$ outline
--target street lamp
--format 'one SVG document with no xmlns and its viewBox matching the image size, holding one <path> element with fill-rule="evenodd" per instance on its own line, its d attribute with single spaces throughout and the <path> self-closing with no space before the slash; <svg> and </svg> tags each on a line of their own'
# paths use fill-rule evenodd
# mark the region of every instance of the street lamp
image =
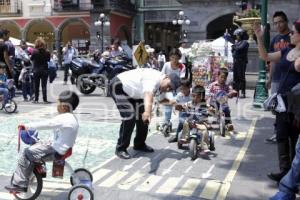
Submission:
<svg viewBox="0 0 300 200">
<path fill-rule="evenodd" d="M 179 11 L 176 17 L 172 20 L 172 24 L 174 25 L 178 25 L 177 24 L 181 26 L 185 24 L 185 25 L 189 25 L 191 22 L 189 18 L 188 17 L 184 15 L 184 11 Z M 181 39 L 183 39 L 187 37 L 187 31 L 185 30 L 184 29 L 181 33 Z"/>
<path fill-rule="evenodd" d="M 101 31 L 100 35 L 101 34 L 100 36 L 98 33 L 97 31 L 97 38 L 100 38 L 101 40 L 101 52 L 103 52 L 104 48 L 104 37 L 103 39 L 104 31 L 104 26 L 108 26 L 106 27 L 110 26 L 110 22 L 108 17 L 103 13 L 100 13 L 98 20 L 94 22 L 94 24 L 97 28 L 97 26 L 101 26 Z"/>
<path fill-rule="evenodd" d="M 265 63 L 264 61 L 260 59 L 259 62 L 259 73 L 258 80 L 256 85 L 254 99 L 253 106 L 255 107 L 262 108 L 263 102 L 267 99 L 268 95 L 268 93 L 267 89 L 265 85 L 266 77 Z M 268 0 L 261 0 L 262 9 L 261 12 L 262 25 L 266 27 L 267 26 Z M 270 30 L 265 29 L 264 36 L 264 44 L 267 49 L 269 46 L 269 36 L 270 38 L 268 31 Z"/>
</svg>

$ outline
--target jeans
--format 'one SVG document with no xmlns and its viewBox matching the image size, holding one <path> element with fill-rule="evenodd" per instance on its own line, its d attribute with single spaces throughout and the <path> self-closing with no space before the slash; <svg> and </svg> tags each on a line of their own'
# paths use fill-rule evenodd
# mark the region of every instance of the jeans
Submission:
<svg viewBox="0 0 300 200">
<path fill-rule="evenodd" d="M 178 135 L 181 130 L 182 132 L 183 126 L 183 125 L 187 116 L 188 115 L 184 112 L 179 112 L 179 119 L 178 126 L 176 132 L 176 138 L 178 138 Z"/>
<path fill-rule="evenodd" d="M 164 105 L 164 124 L 168 124 L 171 120 L 172 112 L 172 106 L 166 105 Z"/>
<path fill-rule="evenodd" d="M 23 82 L 22 85 L 22 91 L 23 97 L 24 99 L 28 99 L 27 97 L 29 94 L 29 98 L 31 98 L 33 93 L 32 90 L 31 83 L 29 82 Z"/>
<path fill-rule="evenodd" d="M 294 194 L 297 192 L 297 189 L 300 184 L 300 138 L 298 138 L 296 146 L 296 154 L 292 162 L 292 163 L 291 167 L 289 171 L 281 180 L 279 184 L 279 190 L 282 192 L 293 195 Z"/>
<path fill-rule="evenodd" d="M 4 99 L 3 100 L 3 108 L 5 105 L 8 101 L 8 92 L 9 92 L 7 88 L 0 88 L 0 94 L 2 94 Z"/>
</svg>

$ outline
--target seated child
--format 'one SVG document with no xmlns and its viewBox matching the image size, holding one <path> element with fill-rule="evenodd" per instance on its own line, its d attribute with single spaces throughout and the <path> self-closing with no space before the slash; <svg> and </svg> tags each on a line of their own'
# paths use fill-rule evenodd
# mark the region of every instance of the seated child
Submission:
<svg viewBox="0 0 300 200">
<path fill-rule="evenodd" d="M 218 74 L 218 78 L 217 81 L 214 82 L 209 85 L 209 92 L 207 100 L 207 105 L 210 111 L 211 110 L 215 109 L 215 106 L 220 106 L 216 100 L 216 94 L 222 91 L 226 92 L 229 98 L 232 98 L 236 93 L 231 87 L 226 84 L 226 80 L 228 75 L 228 70 L 225 68 L 221 68 Z M 223 111 L 225 115 L 225 122 L 227 130 L 230 131 L 234 130 L 234 128 L 231 121 L 230 110 L 228 104 L 224 105 L 226 106 L 222 106 Z"/>
<path fill-rule="evenodd" d="M 197 124 L 197 128 L 203 127 L 199 124 L 207 122 L 207 117 L 208 117 L 207 113 L 207 109 L 205 97 L 205 91 L 204 87 L 200 86 L 195 86 L 192 90 L 192 102 L 187 103 L 185 109 L 187 113 L 187 117 L 183 125 L 182 135 L 182 139 L 180 140 L 186 140 L 188 136 L 190 131 L 190 127 L 191 123 L 195 122 Z M 201 153 L 206 153 L 210 151 L 209 148 L 208 132 L 206 131 L 201 131 L 202 135 L 200 144 L 201 148 Z"/>
<path fill-rule="evenodd" d="M 177 142 L 179 132 L 182 131 L 183 127 L 183 124 L 187 116 L 187 114 L 184 109 L 183 111 L 181 108 L 181 106 L 183 106 L 187 103 L 191 101 L 191 97 L 190 84 L 186 83 L 188 84 L 182 84 L 180 88 L 180 91 L 177 95 L 175 99 L 176 100 L 176 104 L 175 109 L 178 108 L 179 112 L 179 120 L 178 125 L 175 136 L 171 136 L 168 141 L 169 143 L 176 142 Z"/>
<path fill-rule="evenodd" d="M 79 98 L 75 92 L 69 91 L 63 91 L 58 98 L 58 103 L 57 107 L 58 115 L 52 119 L 41 122 L 35 122 L 26 124 L 25 127 L 27 130 L 42 129 L 53 129 L 53 135 L 54 133 L 53 141 L 45 142 L 38 142 L 33 145 L 28 147 L 24 149 L 20 156 L 18 160 L 17 167 L 14 173 L 12 178 L 11 185 L 5 186 L 6 190 L 17 192 L 26 192 L 27 190 L 29 177 L 33 170 L 34 164 L 32 163 L 37 162 L 54 160 L 56 154 L 64 155 L 68 149 L 72 148 L 75 142 L 77 136 L 79 125 L 77 120 L 73 113 L 79 103 Z"/>
<path fill-rule="evenodd" d="M 0 95 L 3 95 L 3 99 L 4 98 L 2 102 L 3 103 L 2 107 L 6 106 L 6 105 L 8 101 L 9 96 L 9 92 L 7 86 L 7 76 L 5 74 L 5 66 L 0 65 Z"/>
</svg>

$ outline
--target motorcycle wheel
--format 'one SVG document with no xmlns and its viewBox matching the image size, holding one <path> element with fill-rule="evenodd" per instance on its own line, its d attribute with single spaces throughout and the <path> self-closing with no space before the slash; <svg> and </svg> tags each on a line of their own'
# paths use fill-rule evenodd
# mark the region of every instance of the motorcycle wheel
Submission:
<svg viewBox="0 0 300 200">
<path fill-rule="evenodd" d="M 189 147 L 189 151 L 191 159 L 191 160 L 195 160 L 197 157 L 197 142 L 195 138 L 194 138 L 190 140 Z"/>
<path fill-rule="evenodd" d="M 79 76 L 77 80 L 77 85 L 76 85 L 79 91 L 84 94 L 91 94 L 96 88 L 96 86 L 87 84 L 88 83 L 84 83 L 84 80 L 89 78 L 89 75 L 88 74 L 84 74 L 80 76 Z"/>
<path fill-rule="evenodd" d="M 178 149 L 182 149 L 183 147 L 183 145 L 181 139 L 183 139 L 182 136 L 182 131 L 180 131 L 178 135 L 177 141 L 177 145 Z"/>
<path fill-rule="evenodd" d="M 213 131 L 209 131 L 208 133 L 209 137 L 209 150 L 211 151 L 215 151 L 215 147 L 214 132 Z"/>
<path fill-rule="evenodd" d="M 163 126 L 162 132 L 165 137 L 168 137 L 169 135 L 169 126 L 167 124 Z"/>
</svg>

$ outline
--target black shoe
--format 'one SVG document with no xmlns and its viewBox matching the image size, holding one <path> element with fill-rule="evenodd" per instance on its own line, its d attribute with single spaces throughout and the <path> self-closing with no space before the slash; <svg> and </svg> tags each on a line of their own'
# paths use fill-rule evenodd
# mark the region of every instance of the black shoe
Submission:
<svg viewBox="0 0 300 200">
<path fill-rule="evenodd" d="M 120 158 L 125 159 L 130 159 L 131 157 L 129 153 L 128 154 L 127 150 L 122 151 L 120 150 L 116 150 L 115 154 Z"/>
<path fill-rule="evenodd" d="M 52 102 L 47 101 L 42 102 L 45 104 L 50 104 Z"/>
<path fill-rule="evenodd" d="M 148 153 L 150 153 L 154 152 L 154 149 L 151 147 L 145 144 L 142 148 L 133 147 L 134 150 L 141 151 Z"/>
<path fill-rule="evenodd" d="M 247 97 L 245 96 L 247 95 L 243 94 L 238 98 L 243 98 L 243 99 Z"/>
<path fill-rule="evenodd" d="M 5 189 L 11 192 L 27 192 L 27 188 L 23 187 L 13 184 L 14 185 L 9 185 L 5 186 Z"/>
<path fill-rule="evenodd" d="M 176 140 L 178 140 L 176 136 L 173 136 L 169 138 L 168 141 L 170 143 L 174 143 L 178 141 Z"/>
<path fill-rule="evenodd" d="M 275 173 L 270 173 L 266 175 L 272 180 L 277 182 L 281 182 L 280 181 L 287 173 L 287 171 L 281 171 L 283 172 Z"/>
<path fill-rule="evenodd" d="M 276 144 L 277 143 L 276 134 L 273 135 L 269 138 L 265 139 L 265 143 L 270 144 Z"/>
</svg>

